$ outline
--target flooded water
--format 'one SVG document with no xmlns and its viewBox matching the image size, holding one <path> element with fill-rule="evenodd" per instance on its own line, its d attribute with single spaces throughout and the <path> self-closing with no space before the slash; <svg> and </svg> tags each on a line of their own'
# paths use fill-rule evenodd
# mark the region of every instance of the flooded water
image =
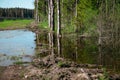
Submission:
<svg viewBox="0 0 120 80">
<path fill-rule="evenodd" d="M 29 62 L 32 60 L 30 59 L 32 58 L 28 57 L 23 56 L 26 55 L 30 56 L 34 55 L 35 51 L 35 49 L 36 45 L 34 39 L 35 41 L 35 33 L 32 32 L 27 30 L 6 30 L 4 31 L 0 31 L 0 66 L 5 66 L 10 65 L 14 62 L 16 61 L 14 60 L 21 61 L 25 61 Z"/>
<path fill-rule="evenodd" d="M 81 38 L 76 36 L 76 34 L 70 35 L 72 34 L 67 34 L 69 35 L 63 35 L 62 39 L 61 40 L 61 52 L 60 56 L 69 60 L 74 61 L 80 64 L 87 64 L 102 65 L 104 69 L 105 68 L 109 70 L 109 71 L 116 72 L 120 72 L 120 44 L 119 44 L 116 46 L 111 46 L 111 44 L 106 45 L 102 45 L 100 47 L 98 44 L 98 38 L 96 37 L 90 37 L 86 38 L 82 37 Z M 45 43 L 46 40 L 45 35 L 42 35 L 40 34 L 41 43 Z M 58 56 L 60 54 L 57 54 L 57 42 L 55 45 L 55 52 Z M 47 55 L 43 55 L 46 53 L 40 55 L 42 56 L 46 56 Z M 101 52 L 100 53 L 99 48 L 101 48 Z M 57 41 L 57 39 L 54 40 Z M 43 42 L 42 40 L 43 38 Z"/>
<path fill-rule="evenodd" d="M 61 40 L 61 55 L 57 54 L 57 42 L 54 47 L 55 51 L 55 55 L 56 54 L 62 57 L 76 62 L 82 64 L 92 64 L 101 65 L 106 68 L 112 71 L 119 72 L 120 72 L 120 47 L 119 43 L 117 46 L 111 46 L 111 44 L 99 46 L 98 43 L 98 38 L 94 37 L 86 38 L 82 38 L 78 37 L 74 34 L 75 35 L 63 35 L 63 36 Z M 35 41 L 36 37 L 35 33 L 32 32 L 27 30 L 7 30 L 5 31 L 0 31 L 0 66 L 5 66 L 10 65 L 14 62 L 17 61 L 21 61 L 30 62 L 31 60 L 31 56 L 33 56 L 36 51 L 35 49 L 36 47 L 36 43 Z M 41 54 L 38 55 L 42 56 L 42 57 L 47 55 L 47 53 L 45 49 L 48 49 L 49 45 L 48 44 L 48 38 L 47 33 L 45 34 L 40 34 L 39 37 L 39 43 L 42 43 L 40 50 L 44 50 L 42 51 L 42 55 L 40 51 L 36 52 Z M 101 53 L 99 50 L 101 47 Z M 54 40 L 57 41 L 57 39 Z M 27 54 L 27 58 L 26 56 Z M 17 56 L 19 57 L 16 57 Z"/>
<path fill-rule="evenodd" d="M 92 64 L 101 65 L 105 68 L 106 68 L 111 71 L 120 72 L 120 46 L 111 46 L 111 44 L 107 45 L 104 45 L 100 46 L 96 43 L 98 43 L 98 39 L 94 37 L 88 38 L 75 38 L 75 36 L 70 36 L 68 37 L 64 37 L 62 40 L 62 56 L 66 58 L 71 59 L 71 60 L 81 64 L 81 63 L 84 64 Z M 99 52 L 99 48 L 101 48 L 101 52 Z"/>
</svg>

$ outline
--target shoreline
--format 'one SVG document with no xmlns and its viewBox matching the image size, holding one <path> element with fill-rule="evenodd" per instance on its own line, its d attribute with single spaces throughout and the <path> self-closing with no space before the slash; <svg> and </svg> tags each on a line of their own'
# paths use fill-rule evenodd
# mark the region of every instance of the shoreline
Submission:
<svg viewBox="0 0 120 80">
<path fill-rule="evenodd" d="M 102 78 L 105 80 L 109 79 L 112 80 L 120 79 L 120 74 L 108 74 L 108 72 L 103 70 L 102 66 L 95 65 L 89 64 L 78 64 L 72 61 L 66 60 L 66 59 L 54 56 L 49 55 L 45 57 L 40 59 L 41 58 L 37 58 L 35 57 L 32 62 L 32 63 L 26 66 L 21 65 L 23 64 L 18 65 L 2 66 L 0 66 L 0 79 L 5 80 L 31 80 L 29 79 L 36 80 L 47 80 L 45 79 L 52 80 L 65 80 L 63 79 L 70 80 L 83 80 L 81 79 L 88 80 L 94 80 Z M 23 29 L 27 29 L 36 33 L 37 34 L 36 32 L 40 32 L 37 28 L 35 24 L 31 24 L 26 27 L 25 25 L 25 28 L 21 28 L 5 29 L 0 29 L 0 31 L 9 30 Z M 106 72 L 107 76 L 105 74 Z"/>
<path fill-rule="evenodd" d="M 0 79 L 5 80 L 47 80 L 45 79 L 52 80 L 96 80 L 100 79 L 101 80 L 103 77 L 103 80 L 116 80 L 120 79 L 120 74 L 107 74 L 107 71 L 103 71 L 105 70 L 103 69 L 102 68 L 95 65 L 87 64 L 78 64 L 74 62 L 70 61 L 67 60 L 59 57 L 49 55 L 45 57 L 40 59 L 41 58 L 34 58 L 32 64 L 28 65 L 29 66 L 17 65 L 12 65 L 4 67 L 0 67 L 1 70 L 1 68 L 3 69 L 0 74 Z"/>
</svg>

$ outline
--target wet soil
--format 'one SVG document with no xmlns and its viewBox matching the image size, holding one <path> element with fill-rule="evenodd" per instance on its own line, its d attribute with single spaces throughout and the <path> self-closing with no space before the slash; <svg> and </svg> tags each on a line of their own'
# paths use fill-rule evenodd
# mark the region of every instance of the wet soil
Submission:
<svg viewBox="0 0 120 80">
<path fill-rule="evenodd" d="M 78 64 L 74 62 L 68 61 L 62 58 L 49 55 L 50 56 L 45 57 L 40 59 L 41 58 L 35 58 L 32 63 L 33 64 L 31 64 L 27 66 L 17 65 L 13 65 L 6 67 L 0 67 L 0 80 L 98 80 L 102 78 L 102 80 L 120 80 L 120 75 L 116 74 L 116 75 L 107 76 L 109 75 L 106 76 L 103 69 L 102 70 L 101 66 L 96 65 L 84 64 Z"/>
</svg>

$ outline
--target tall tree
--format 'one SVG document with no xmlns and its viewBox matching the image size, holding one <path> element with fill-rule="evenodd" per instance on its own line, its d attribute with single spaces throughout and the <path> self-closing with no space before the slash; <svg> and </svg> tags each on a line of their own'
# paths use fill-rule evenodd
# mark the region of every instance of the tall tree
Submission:
<svg viewBox="0 0 120 80">
<path fill-rule="evenodd" d="M 35 0 L 35 20 L 37 24 L 39 22 L 38 9 L 38 0 Z"/>
<path fill-rule="evenodd" d="M 62 54 L 61 53 L 61 10 L 60 6 L 61 8 L 60 4 L 60 0 L 57 0 L 57 39 L 58 51 L 58 55 Z"/>
<path fill-rule="evenodd" d="M 77 60 L 78 52 L 78 25 L 76 23 L 76 48 L 75 46 L 76 52 L 76 58 Z M 77 12 L 78 0 L 76 0 L 75 5 L 76 5 L 75 10 L 76 8 L 75 13 L 75 18 L 77 22 Z"/>
<path fill-rule="evenodd" d="M 49 22 L 48 20 L 50 29 L 49 38 L 49 44 L 51 51 L 52 54 L 54 54 L 54 42 L 55 44 L 54 38 L 55 24 L 55 19 L 54 21 L 55 14 L 54 13 L 55 9 L 54 11 L 55 7 L 54 9 L 55 5 L 54 7 L 55 3 L 54 5 L 54 0 L 49 0 L 48 4 L 49 12 L 48 16 L 49 18 Z"/>
</svg>

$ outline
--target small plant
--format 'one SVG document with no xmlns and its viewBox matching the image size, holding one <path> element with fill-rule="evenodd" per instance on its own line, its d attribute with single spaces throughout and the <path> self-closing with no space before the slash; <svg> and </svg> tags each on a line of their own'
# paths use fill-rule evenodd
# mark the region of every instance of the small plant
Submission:
<svg viewBox="0 0 120 80">
<path fill-rule="evenodd" d="M 11 55 L 10 60 L 19 60 L 21 58 L 17 56 L 12 56 Z"/>
<path fill-rule="evenodd" d="M 25 70 L 24 70 L 20 72 L 20 77 L 23 78 L 24 76 L 24 74 Z"/>
<path fill-rule="evenodd" d="M 22 56 L 20 55 L 18 56 L 12 56 L 11 55 L 10 60 L 16 61 L 12 64 L 20 65 L 24 63 L 22 60 Z"/>
<path fill-rule="evenodd" d="M 21 61 L 17 61 L 15 62 L 14 63 L 14 64 L 19 65 L 20 65 L 25 63 Z"/>
<path fill-rule="evenodd" d="M 61 67 L 63 66 L 61 65 L 65 65 L 64 64 L 61 60 L 59 63 L 58 61 L 58 66 Z"/>
<path fill-rule="evenodd" d="M 60 61 L 59 63 L 58 61 L 58 66 L 61 67 L 69 67 L 71 66 L 67 63 Z"/>
<path fill-rule="evenodd" d="M 103 76 L 99 77 L 99 80 L 109 80 L 108 75 L 108 74 L 105 68 L 103 68 Z"/>
</svg>

